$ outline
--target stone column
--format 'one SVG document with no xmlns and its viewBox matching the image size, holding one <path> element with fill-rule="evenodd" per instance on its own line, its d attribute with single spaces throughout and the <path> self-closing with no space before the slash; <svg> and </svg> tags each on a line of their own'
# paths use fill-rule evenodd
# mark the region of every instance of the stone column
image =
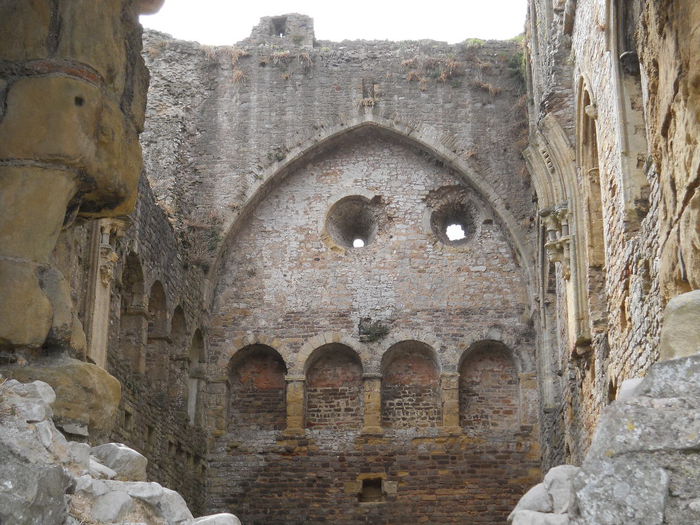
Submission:
<svg viewBox="0 0 700 525">
<path fill-rule="evenodd" d="M 228 420 L 229 416 L 228 413 L 230 401 L 230 390 L 227 377 L 213 377 L 207 382 L 205 391 L 207 398 L 205 405 L 207 412 L 205 419 L 212 437 L 216 438 L 222 436 L 227 432 Z"/>
<path fill-rule="evenodd" d="M 284 434 L 288 436 L 303 436 L 305 433 L 304 429 L 305 417 L 304 411 L 305 389 L 305 376 L 299 376 L 289 375 L 285 377 L 286 383 L 287 426 Z"/>
<path fill-rule="evenodd" d="M 70 285 L 50 259 L 61 229 L 69 227 L 77 215 L 90 218 L 123 216 L 134 209 L 142 164 L 138 135 L 143 130 L 148 74 L 141 53 L 141 27 L 138 21 L 139 9 L 154 11 L 159 7 L 159 0 L 31 0 L 0 3 L 0 211 L 0 351 L 12 354 L 17 364 L 29 359 L 31 366 L 3 366 L 2 374 L 24 381 L 42 379 L 55 388 L 54 421 L 88 426 L 92 442 L 107 438 L 113 424 L 120 395 L 120 383 L 99 367 L 67 357 L 72 353 L 83 354 L 86 336 L 72 305 Z M 52 359 L 47 359 L 43 348 L 51 348 Z"/>
<path fill-rule="evenodd" d="M 459 422 L 459 374 L 452 372 L 446 372 L 441 375 L 441 392 L 442 400 L 443 422 L 442 428 L 443 432 L 450 434 L 457 434 L 461 433 L 461 428 Z"/>
<path fill-rule="evenodd" d="M 364 423 L 362 431 L 363 434 L 370 434 L 379 435 L 383 434 L 381 419 L 381 374 L 363 374 L 364 398 Z"/>
<path fill-rule="evenodd" d="M 125 222 L 118 219 L 100 219 L 97 224 L 96 238 L 92 247 L 93 251 L 89 301 L 86 310 L 86 334 L 88 345 L 87 354 L 91 361 L 101 367 L 106 369 L 107 361 L 107 346 L 108 342 L 111 294 L 111 288 L 115 263 L 119 260 L 112 241 L 113 236 L 123 236 Z"/>
<path fill-rule="evenodd" d="M 51 254 L 61 229 L 70 225 L 77 214 L 87 217 L 112 217 L 129 213 L 134 205 L 142 164 L 138 136 L 143 126 L 148 75 L 141 55 L 141 28 L 138 21 L 139 9 L 157 10 L 159 1 L 104 0 L 35 0 L 18 2 L 0 2 L 0 211 L 0 348 L 24 355 L 30 359 L 42 356 L 41 346 L 83 352 L 85 335 L 73 309 L 69 285 L 61 273 L 51 264 Z"/>
</svg>

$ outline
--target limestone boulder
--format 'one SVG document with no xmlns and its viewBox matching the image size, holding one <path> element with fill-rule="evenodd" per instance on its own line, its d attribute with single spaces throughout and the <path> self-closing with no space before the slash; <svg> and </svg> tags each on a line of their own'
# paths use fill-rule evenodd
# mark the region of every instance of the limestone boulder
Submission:
<svg viewBox="0 0 700 525">
<path fill-rule="evenodd" d="M 117 473 L 113 470 L 99 462 L 92 456 L 90 456 L 89 463 L 89 473 L 93 478 L 102 479 L 112 479 L 116 477 Z"/>
<path fill-rule="evenodd" d="M 517 510 L 512 515 L 512 525 L 568 525 L 570 521 L 568 516 L 564 514 L 555 514 L 538 512 L 530 510 Z"/>
<path fill-rule="evenodd" d="M 62 525 L 67 516 L 67 512 L 64 495 L 70 486 L 71 480 L 62 467 L 58 465 L 31 463 L 0 443 L 0 523 L 6 523 L 16 525 Z"/>
<path fill-rule="evenodd" d="M 658 399 L 639 397 L 628 401 L 615 403 L 607 407 L 604 411 L 587 456 L 593 459 L 611 458 L 625 454 L 637 452 L 697 450 L 700 446 L 700 408 L 693 410 L 685 400 L 676 398 Z"/>
<path fill-rule="evenodd" d="M 175 491 L 163 487 L 163 493 L 156 506 L 160 514 L 169 524 L 178 525 L 188 523 L 194 518 L 181 495 Z"/>
<path fill-rule="evenodd" d="M 219 513 L 221 514 L 216 514 L 202 517 L 198 518 L 193 521 L 193 525 L 241 525 L 240 521 L 235 515 L 227 513 Z"/>
<path fill-rule="evenodd" d="M 685 402 L 694 407 L 700 406 L 700 355 L 695 355 L 687 358 L 677 359 L 656 363 L 651 369 L 638 388 L 637 393 L 646 397 L 667 399 L 682 398 Z"/>
<path fill-rule="evenodd" d="M 575 509 L 575 497 L 573 485 L 573 479 L 579 472 L 581 468 L 571 465 L 560 465 L 549 470 L 549 472 L 545 475 L 543 483 L 550 498 L 552 503 L 552 512 L 559 514 L 568 513 Z"/>
<path fill-rule="evenodd" d="M 59 426 L 66 424 L 83 425 L 87 427 L 92 442 L 106 440 L 114 424 L 121 395 L 121 386 L 118 380 L 101 368 L 89 363 L 64 357 L 51 360 L 47 359 L 28 366 L 12 366 L 0 368 L 0 373 L 23 382 L 39 380 L 51 385 L 56 394 L 56 400 L 53 405 L 54 421 Z"/>
<path fill-rule="evenodd" d="M 581 472 L 576 476 L 574 482 L 580 516 L 580 523 L 588 525 L 617 525 L 621 524 L 660 525 L 664 523 L 664 512 L 669 486 L 669 475 L 665 470 L 654 465 L 645 463 L 638 457 L 629 456 L 606 460 L 586 461 Z"/>
<path fill-rule="evenodd" d="M 99 462 L 113 470 L 116 474 L 118 480 L 142 481 L 146 481 L 146 473 L 147 459 L 140 453 L 120 443 L 108 443 L 91 448 L 91 453 Z"/>
<path fill-rule="evenodd" d="M 41 422 L 52 417 L 53 414 L 51 405 L 55 400 L 55 394 L 53 390 L 47 383 L 40 381 L 35 381 L 31 383 L 24 383 L 14 380 L 9 380 L 3 386 L 4 394 L 3 399 L 6 405 L 13 414 L 22 418 L 28 423 L 34 423 Z"/>
<path fill-rule="evenodd" d="M 666 360 L 690 356 L 700 352 L 700 289 L 677 296 L 670 300 L 664 312 L 664 318 L 660 346 L 660 360 Z"/>
<path fill-rule="evenodd" d="M 639 394 L 638 387 L 642 382 L 644 378 L 631 378 L 631 379 L 624 380 L 620 386 L 617 397 L 618 400 L 626 400 L 635 397 Z"/>
<path fill-rule="evenodd" d="M 99 523 L 106 523 L 120 521 L 124 518 L 127 513 L 132 509 L 134 504 L 132 499 L 126 492 L 118 491 L 111 491 L 96 498 L 91 509 L 91 517 Z"/>
<path fill-rule="evenodd" d="M 539 483 L 528 490 L 525 495 L 522 496 L 515 508 L 511 513 L 508 519 L 510 523 L 515 518 L 515 514 L 520 511 L 526 510 L 544 513 L 551 513 L 553 509 L 551 497 L 545 487 L 544 483 Z"/>
</svg>

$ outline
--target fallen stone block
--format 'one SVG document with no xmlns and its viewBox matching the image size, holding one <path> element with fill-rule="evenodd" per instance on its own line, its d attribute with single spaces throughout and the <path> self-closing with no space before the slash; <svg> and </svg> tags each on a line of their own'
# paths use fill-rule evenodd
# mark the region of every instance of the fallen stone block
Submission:
<svg viewBox="0 0 700 525">
<path fill-rule="evenodd" d="M 108 443 L 95 447 L 93 447 L 90 452 L 99 462 L 114 470 L 117 474 L 117 479 L 128 481 L 146 481 L 146 473 L 147 459 L 142 455 L 136 451 L 120 443 Z"/>
<path fill-rule="evenodd" d="M 527 510 L 520 510 L 512 514 L 512 525 L 567 525 L 570 523 L 568 515 L 564 514 L 558 514 L 544 513 Z"/>
</svg>

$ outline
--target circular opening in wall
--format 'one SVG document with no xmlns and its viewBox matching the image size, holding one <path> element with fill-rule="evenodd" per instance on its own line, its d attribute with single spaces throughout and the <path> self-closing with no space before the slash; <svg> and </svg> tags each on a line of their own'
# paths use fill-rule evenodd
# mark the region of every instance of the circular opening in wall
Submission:
<svg viewBox="0 0 700 525">
<path fill-rule="evenodd" d="M 373 241 L 378 229 L 378 219 L 380 212 L 379 197 L 370 200 L 362 196 L 350 196 L 342 199 L 334 204 L 328 212 L 326 220 L 326 230 L 336 243 L 347 248 L 364 248 Z"/>
<path fill-rule="evenodd" d="M 431 214 L 431 227 L 436 236 L 445 244 L 453 245 L 457 245 L 465 243 L 472 238 L 476 230 L 473 213 L 469 205 L 463 202 L 456 201 L 454 202 L 448 202 L 443 204 Z"/>
<path fill-rule="evenodd" d="M 446 235 L 449 241 L 458 241 L 464 239 L 466 236 L 462 225 L 458 224 L 449 224 L 446 229 Z"/>
</svg>

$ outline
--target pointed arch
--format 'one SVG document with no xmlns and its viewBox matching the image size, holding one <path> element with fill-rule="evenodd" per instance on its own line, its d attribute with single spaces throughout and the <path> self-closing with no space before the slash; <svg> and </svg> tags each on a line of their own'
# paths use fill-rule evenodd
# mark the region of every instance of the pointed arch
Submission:
<svg viewBox="0 0 700 525">
<path fill-rule="evenodd" d="M 533 298 L 532 278 L 534 274 L 533 253 L 526 240 L 526 232 L 520 225 L 518 220 L 510 211 L 510 204 L 485 180 L 477 174 L 463 157 L 453 149 L 448 148 L 439 138 L 434 130 L 385 119 L 372 115 L 368 115 L 325 129 L 324 134 L 315 137 L 290 151 L 283 161 L 274 164 L 263 174 L 258 184 L 237 215 L 224 224 L 224 238 L 209 272 L 204 299 L 207 304 L 212 303 L 222 265 L 233 239 L 250 215 L 264 198 L 290 174 L 305 163 L 336 145 L 350 134 L 369 129 L 378 130 L 403 143 L 423 151 L 458 174 L 466 184 L 488 203 L 494 211 L 497 219 L 503 227 L 507 240 L 523 270 L 528 294 Z"/>
</svg>

